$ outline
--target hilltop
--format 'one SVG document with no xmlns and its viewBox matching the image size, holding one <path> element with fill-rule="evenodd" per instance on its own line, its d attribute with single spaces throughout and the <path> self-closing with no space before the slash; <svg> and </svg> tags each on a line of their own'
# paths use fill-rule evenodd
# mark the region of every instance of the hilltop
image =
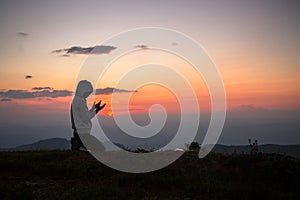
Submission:
<svg viewBox="0 0 300 200">
<path fill-rule="evenodd" d="M 143 174 L 133 174 L 116 171 L 100 163 L 87 152 L 55 151 L 21 151 L 17 152 L 0 152 L 0 199 L 119 199 L 219 199 L 300 199 L 300 160 L 292 157 L 274 154 L 242 155 L 235 154 L 231 155 L 216 153 L 211 153 L 201 161 L 194 152 L 187 152 L 179 159 L 167 167 L 157 171 Z"/>
</svg>

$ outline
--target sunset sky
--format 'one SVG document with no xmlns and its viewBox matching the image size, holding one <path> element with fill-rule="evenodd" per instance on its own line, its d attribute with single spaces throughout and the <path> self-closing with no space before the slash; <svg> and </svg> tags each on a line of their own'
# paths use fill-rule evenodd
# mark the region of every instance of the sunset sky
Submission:
<svg viewBox="0 0 300 200">
<path fill-rule="evenodd" d="M 32 0 L 20 1 L 1 0 L 0 15 L 0 122 L 2 138 L 7 138 L 9 127 L 17 125 L 36 126 L 41 125 L 69 126 L 69 110 L 74 86 L 78 72 L 88 56 L 86 48 L 100 45 L 105 39 L 124 31 L 141 27 L 159 27 L 171 29 L 184 33 L 202 45 L 218 68 L 223 79 L 226 91 L 228 112 L 244 109 L 243 112 L 248 110 L 279 110 L 285 113 L 300 110 L 300 37 L 300 2 L 296 0 L 260 0 L 246 1 L 241 0 L 189 1 L 172 0 L 154 1 L 114 1 L 37 1 Z M 93 87 L 99 89 L 100 96 L 108 105 L 102 115 L 107 115 L 111 112 L 110 103 L 111 92 L 107 88 L 115 88 L 117 74 L 134 66 L 149 60 L 167 64 L 186 74 L 196 92 L 201 109 L 205 112 L 210 112 L 209 94 L 204 81 L 193 72 L 188 63 L 177 57 L 164 52 L 134 46 L 135 52 L 117 61 L 110 76 Z M 129 84 L 117 94 L 122 95 L 132 94 L 130 109 L 139 114 L 147 111 L 152 104 L 162 103 L 169 111 L 176 112 L 178 102 L 173 94 L 157 85 L 146 86 L 133 93 Z M 106 58 L 119 48 L 118 44 L 110 44 L 112 48 L 105 49 L 96 56 Z M 300 143 L 300 136 L 293 133 L 292 141 Z M 1 142 L 2 146 L 21 144 L 22 140 L 17 143 Z M 137 77 L 142 78 L 150 74 L 140 72 Z M 31 137 L 35 139 L 51 137 L 43 135 Z M 119 115 L 123 109 L 120 104 Z M 179 48 L 181 44 L 174 42 Z M 299 122 L 296 114 L 295 122 Z M 172 77 L 166 77 L 173 81 Z M 185 101 L 188 102 L 188 94 Z"/>
</svg>

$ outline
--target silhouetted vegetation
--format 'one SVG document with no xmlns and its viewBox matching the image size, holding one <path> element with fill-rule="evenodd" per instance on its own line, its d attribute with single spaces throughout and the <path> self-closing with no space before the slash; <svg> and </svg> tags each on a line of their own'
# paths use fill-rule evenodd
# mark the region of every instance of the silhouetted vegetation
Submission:
<svg viewBox="0 0 300 200">
<path fill-rule="evenodd" d="M 250 153 L 253 154 L 257 154 L 258 152 L 258 142 L 256 139 L 252 144 L 251 139 L 248 139 L 250 148 Z"/>
<path fill-rule="evenodd" d="M 251 155 L 230 155 L 211 153 L 203 159 L 197 158 L 194 152 L 187 152 L 179 159 L 167 167 L 154 172 L 143 174 L 132 174 L 116 171 L 100 163 L 87 152 L 55 151 L 33 151 L 29 152 L 0 152 L 0 199 L 97 199 L 181 199 L 269 199 L 300 199 L 300 160 L 292 157 L 273 154 Z"/>
<path fill-rule="evenodd" d="M 200 144 L 199 143 L 194 141 L 194 142 L 191 143 L 188 148 L 189 151 L 194 151 L 198 152 L 200 149 Z"/>
<path fill-rule="evenodd" d="M 115 145 L 124 150 L 129 152 L 140 153 L 146 153 L 153 152 L 157 149 L 153 148 L 146 149 L 144 148 L 132 148 L 122 145 L 124 144 L 115 143 Z"/>
</svg>

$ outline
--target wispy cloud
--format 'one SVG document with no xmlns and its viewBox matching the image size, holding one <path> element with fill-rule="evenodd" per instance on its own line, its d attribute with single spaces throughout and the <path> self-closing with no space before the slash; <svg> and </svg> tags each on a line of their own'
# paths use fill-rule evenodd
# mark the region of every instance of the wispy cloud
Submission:
<svg viewBox="0 0 300 200">
<path fill-rule="evenodd" d="M 60 57 L 70 57 L 72 55 L 66 54 L 62 54 L 64 55 L 60 55 Z"/>
<path fill-rule="evenodd" d="M 232 111 L 246 112 L 255 111 L 261 109 L 265 109 L 263 108 L 259 108 L 253 104 L 242 104 L 244 105 L 240 105 L 232 109 Z"/>
<path fill-rule="evenodd" d="M 71 96 L 73 95 L 73 91 L 67 90 L 56 90 L 53 88 L 48 86 L 46 87 L 34 87 L 30 90 L 4 90 L 0 91 L 0 97 L 2 97 L 1 101 L 11 101 L 11 99 L 23 99 L 40 98 L 45 97 L 50 98 L 54 98 Z M 104 94 L 106 95 L 114 93 L 127 93 L 138 92 L 135 90 L 131 90 L 112 88 L 109 87 L 105 88 L 99 88 L 95 90 L 95 94 Z"/>
<path fill-rule="evenodd" d="M 0 91 L 0 95 L 3 97 L 12 98 L 18 99 L 27 98 L 34 98 L 34 95 L 32 93 L 25 90 L 7 90 L 9 91 L 1 92 Z"/>
<path fill-rule="evenodd" d="M 32 90 L 53 90 L 53 88 L 48 86 L 44 87 L 33 87 Z"/>
<path fill-rule="evenodd" d="M 61 56 L 63 56 L 67 57 L 73 54 L 85 54 L 83 55 L 90 54 L 94 54 L 98 55 L 103 54 L 107 54 L 111 52 L 113 50 L 117 48 L 117 47 L 112 46 L 100 45 L 100 46 L 82 47 L 78 46 L 74 46 L 69 48 L 53 50 L 51 53 L 57 54 L 61 54 Z"/>
<path fill-rule="evenodd" d="M 135 45 L 134 48 L 146 49 L 150 49 L 149 48 L 148 46 L 143 44 L 138 44 L 140 45 Z"/>
<path fill-rule="evenodd" d="M 72 95 L 72 91 L 66 90 L 49 90 L 45 89 L 47 90 L 36 91 L 20 90 L 12 90 L 2 91 L 0 92 L 0 96 L 1 96 L 5 98 L 18 99 L 26 99 L 42 97 L 46 97 L 55 98 L 60 97 L 71 96 Z"/>
<path fill-rule="evenodd" d="M 1 102 L 8 102 L 13 100 L 9 98 L 8 98 L 3 98 L 2 97 Z"/>
<path fill-rule="evenodd" d="M 31 75 L 25 75 L 25 79 L 30 79 L 34 77 Z"/>
<path fill-rule="evenodd" d="M 137 90 L 131 90 L 121 89 L 106 87 L 107 88 L 102 88 L 96 89 L 95 93 L 96 95 L 99 94 L 105 94 L 120 93 L 130 93 L 137 92 Z"/>
<path fill-rule="evenodd" d="M 18 36 L 25 37 L 29 36 L 29 33 L 21 32 L 17 32 L 16 35 Z"/>
</svg>

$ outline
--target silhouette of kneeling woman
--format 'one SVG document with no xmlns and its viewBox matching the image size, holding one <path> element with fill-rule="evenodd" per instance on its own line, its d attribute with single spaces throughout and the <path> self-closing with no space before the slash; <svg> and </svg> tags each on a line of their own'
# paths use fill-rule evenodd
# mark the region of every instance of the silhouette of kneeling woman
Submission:
<svg viewBox="0 0 300 200">
<path fill-rule="evenodd" d="M 101 100 L 96 105 L 95 102 L 91 108 L 92 109 L 88 109 L 86 99 L 93 91 L 92 85 L 89 81 L 83 80 L 78 83 L 74 98 L 73 99 L 71 107 L 71 120 L 73 132 L 73 136 L 71 139 L 71 150 L 78 151 L 82 147 L 87 149 L 84 144 L 89 144 L 89 148 L 93 148 L 99 151 L 104 151 L 105 149 L 102 143 L 92 135 L 90 134 L 92 126 L 91 120 L 98 112 L 104 108 L 106 104 L 101 105 Z"/>
</svg>

